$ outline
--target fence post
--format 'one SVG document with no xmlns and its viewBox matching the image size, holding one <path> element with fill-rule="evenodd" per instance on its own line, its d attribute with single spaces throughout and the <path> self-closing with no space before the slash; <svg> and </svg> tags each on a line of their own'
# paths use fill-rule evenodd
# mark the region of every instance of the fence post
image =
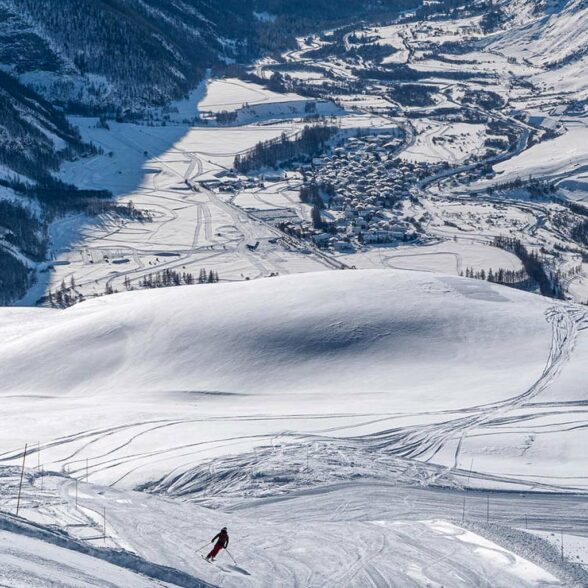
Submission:
<svg viewBox="0 0 588 588">
<path fill-rule="evenodd" d="M 19 512 L 21 496 L 22 488 L 24 473 L 25 463 L 27 451 L 28 444 L 25 444 L 25 448 L 24 449 L 22 466 L 19 485 L 17 500 L 16 512 L 16 516 L 18 516 Z"/>
</svg>

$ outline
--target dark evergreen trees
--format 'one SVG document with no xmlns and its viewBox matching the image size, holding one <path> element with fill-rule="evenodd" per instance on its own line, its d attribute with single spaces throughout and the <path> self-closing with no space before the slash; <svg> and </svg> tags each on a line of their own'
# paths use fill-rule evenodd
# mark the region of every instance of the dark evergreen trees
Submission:
<svg viewBox="0 0 588 588">
<path fill-rule="evenodd" d="M 266 167 L 275 168 L 279 164 L 301 156 L 312 157 L 321 153 L 325 148 L 326 144 L 338 131 L 337 127 L 324 125 L 306 126 L 297 137 L 290 139 L 284 134 L 278 139 L 258 143 L 254 148 L 244 155 L 239 155 L 235 158 L 234 167 L 237 172 L 246 174 Z"/>
</svg>

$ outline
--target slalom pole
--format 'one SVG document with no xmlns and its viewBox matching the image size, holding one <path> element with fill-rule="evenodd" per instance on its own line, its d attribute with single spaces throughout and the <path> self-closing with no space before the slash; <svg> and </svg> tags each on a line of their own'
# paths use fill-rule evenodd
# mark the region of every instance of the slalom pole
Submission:
<svg viewBox="0 0 588 588">
<path fill-rule="evenodd" d="M 225 549 L 233 561 L 235 565 L 238 565 L 236 561 L 228 549 L 229 548 L 225 548 Z"/>
</svg>

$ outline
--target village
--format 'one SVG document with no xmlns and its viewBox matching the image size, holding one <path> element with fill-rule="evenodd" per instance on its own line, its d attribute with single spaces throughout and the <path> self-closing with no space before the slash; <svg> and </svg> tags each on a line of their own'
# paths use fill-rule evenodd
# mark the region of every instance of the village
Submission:
<svg viewBox="0 0 588 588">
<path fill-rule="evenodd" d="M 312 240 L 320 247 L 328 247 L 340 251 L 352 251 L 364 245 L 397 243 L 415 240 L 419 234 L 418 221 L 411 221 L 407 219 L 403 209 L 403 202 L 411 198 L 410 187 L 417 181 L 433 171 L 428 164 L 407 162 L 396 159 L 395 155 L 403 143 L 402 139 L 385 134 L 352 137 L 344 141 L 333 150 L 332 154 L 313 160 L 310 183 L 319 187 L 326 208 L 320 210 L 320 218 L 315 215 L 314 229 L 319 232 L 312 235 Z"/>
</svg>

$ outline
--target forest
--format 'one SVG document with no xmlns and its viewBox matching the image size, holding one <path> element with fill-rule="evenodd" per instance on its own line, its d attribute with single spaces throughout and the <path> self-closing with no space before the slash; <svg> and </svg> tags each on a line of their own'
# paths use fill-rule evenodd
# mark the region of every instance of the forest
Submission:
<svg viewBox="0 0 588 588">
<path fill-rule="evenodd" d="M 254 148 L 244 155 L 237 155 L 234 162 L 234 167 L 237 172 L 245 174 L 264 168 L 275 168 L 280 164 L 301 157 L 309 158 L 319 155 L 324 149 L 327 143 L 338 131 L 338 127 L 323 125 L 306 126 L 298 136 L 291 139 L 284 134 L 278 139 L 258 143 Z"/>
</svg>

